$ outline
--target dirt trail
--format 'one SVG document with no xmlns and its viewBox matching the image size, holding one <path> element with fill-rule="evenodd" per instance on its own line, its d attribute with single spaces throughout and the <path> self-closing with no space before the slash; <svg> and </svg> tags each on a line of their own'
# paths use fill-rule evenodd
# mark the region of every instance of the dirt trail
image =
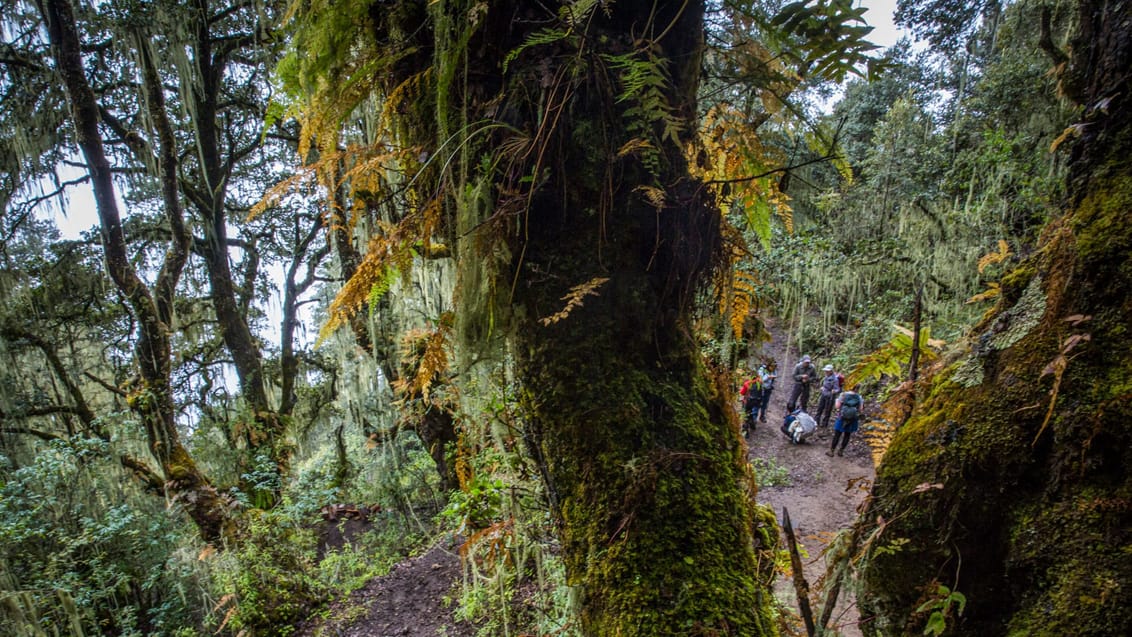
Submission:
<svg viewBox="0 0 1132 637">
<path fill-rule="evenodd" d="M 864 499 L 875 475 L 870 449 L 858 434 L 853 435 L 843 457 L 825 456 L 832 439 L 832 420 L 829 428 L 820 428 L 805 444 L 793 445 L 779 430 L 786 413 L 785 404 L 793 384 L 790 374 L 800 355 L 788 349 L 779 330 L 771 329 L 772 339 L 763 346 L 763 356 L 773 356 L 778 364 L 778 380 L 772 395 L 766 423 L 759 423 L 748 439 L 749 455 L 756 468 L 767 467 L 772 474 L 777 467 L 788 471 L 787 485 L 762 487 L 758 496 L 759 502 L 772 506 L 781 525 L 784 507 L 788 508 L 797 539 L 803 549 L 804 572 L 812 591 L 825 571 L 824 548 L 837 532 L 849 526 L 856 517 L 858 506 Z M 857 627 L 858 617 L 851 591 L 844 590 L 830 624 L 846 637 L 858 637 L 861 633 Z M 786 606 L 797 611 L 798 606 L 794 587 L 790 580 L 780 579 L 775 588 L 776 597 Z M 816 410 L 818 392 L 813 391 L 808 407 L 811 413 Z M 816 366 L 820 369 L 825 363 L 815 359 Z M 815 614 L 819 611 L 812 601 Z"/>
<path fill-rule="evenodd" d="M 844 457 L 826 457 L 832 434 L 821 428 L 808 444 L 792 445 L 779 431 L 792 381 L 789 375 L 798 356 L 787 350 L 782 335 L 771 329 L 774 338 L 763 346 L 763 354 L 777 359 L 779 378 L 767 415 L 767 423 L 760 423 L 748 438 L 749 456 L 754 463 L 779 475 L 789 474 L 783 486 L 762 487 L 757 500 L 773 507 L 781 522 L 783 506 L 788 508 L 803 551 L 804 571 L 812 590 L 826 569 L 822 551 L 831 538 L 855 519 L 857 506 L 864 498 L 874 474 L 869 447 L 855 434 Z M 375 579 L 348 599 L 333 604 L 327 618 L 299 627 L 295 634 L 304 637 L 331 635 L 391 637 L 433 637 L 441 633 L 452 637 L 469 637 L 477 632 L 475 626 L 455 620 L 453 606 L 443 601 L 456 596 L 461 579 L 461 568 L 456 545 L 443 541 L 424 554 L 400 563 L 386 576 Z M 850 591 L 844 591 L 830 625 L 844 637 L 859 637 L 858 618 Z M 793 584 L 783 577 L 775 586 L 775 595 L 787 607 L 798 611 Z M 816 408 L 816 396 L 809 407 Z"/>
</svg>

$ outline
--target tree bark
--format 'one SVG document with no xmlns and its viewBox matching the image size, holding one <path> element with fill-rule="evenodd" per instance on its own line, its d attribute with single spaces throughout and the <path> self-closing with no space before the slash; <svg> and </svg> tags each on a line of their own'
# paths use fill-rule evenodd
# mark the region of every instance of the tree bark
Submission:
<svg viewBox="0 0 1132 637">
<path fill-rule="evenodd" d="M 211 6 L 208 0 L 194 0 L 196 37 L 193 43 L 196 68 L 192 94 L 185 98 L 193 101 L 193 121 L 202 182 L 191 196 L 200 217 L 205 239 L 202 249 L 210 286 L 210 295 L 221 335 L 236 370 L 242 396 L 253 418 L 253 427 L 244 438 L 252 451 L 267 451 L 281 475 L 289 470 L 290 447 L 286 442 L 286 422 L 272 406 L 266 385 L 260 344 L 249 327 L 245 307 L 239 300 L 228 249 L 227 187 L 232 177 L 233 160 L 222 153 L 219 128 L 221 91 L 230 48 L 216 43 L 212 31 Z M 243 293 L 249 301 L 255 292 L 246 288 Z"/>
<path fill-rule="evenodd" d="M 690 328 L 692 300 L 719 258 L 721 217 L 698 184 L 689 179 L 681 145 L 692 124 L 703 39 L 703 2 L 665 3 L 640 1 L 603 4 L 576 22 L 578 35 L 512 55 L 505 75 L 501 63 L 558 12 L 579 9 L 565 3 L 549 12 L 534 3 L 495 2 L 486 10 L 472 2 L 436 2 L 436 72 L 440 79 L 439 139 L 463 139 L 447 177 L 456 180 L 460 333 L 465 342 L 484 342 L 505 314 L 523 388 L 528 434 L 546 461 L 547 489 L 554 497 L 568 580 L 582 591 L 581 631 L 589 635 L 763 635 L 775 633 L 758 553 L 773 546 L 774 522 L 758 516 L 746 482 L 744 450 L 732 420 L 726 390 L 709 382 Z M 625 95 L 630 68 L 664 76 L 657 89 L 666 113 L 645 112 L 659 103 Z M 514 137 L 475 132 L 486 120 L 503 123 Z M 484 171 L 483 154 L 499 148 L 500 171 Z M 648 151 L 617 153 L 633 141 L 648 140 Z M 494 278 L 486 275 L 502 253 L 510 260 Z M 563 309 L 573 288 L 583 303 Z M 677 135 L 665 135 L 669 124 L 685 126 Z"/>
<path fill-rule="evenodd" d="M 1132 538 L 1132 387 L 1126 378 L 1132 366 L 1132 271 L 1127 266 L 1132 253 L 1132 162 L 1132 100 L 1127 69 L 1132 68 L 1132 10 L 1127 2 L 1082 1 L 1068 65 L 1060 72 L 1061 89 L 1082 106 L 1081 135 L 1070 155 L 1069 199 L 1061 217 L 1048 224 L 1036 253 L 1003 277 L 998 311 L 973 330 L 967 351 L 923 375 L 923 400 L 894 440 L 880 467 L 870 507 L 860 522 L 870 534 L 859 600 L 874 634 L 920 634 L 929 614 L 917 609 L 940 601 L 940 584 L 963 593 L 968 601 L 965 616 L 948 618 L 948 635 L 1132 635 L 1132 564 L 1126 553 Z"/>
<path fill-rule="evenodd" d="M 168 325 L 163 321 L 157 302 L 131 265 L 115 196 L 111 171 L 98 130 L 99 112 L 97 101 L 85 75 L 73 10 L 68 0 L 45 0 L 40 6 L 47 25 L 55 66 L 65 85 L 77 141 L 87 163 L 100 222 L 101 237 L 107 270 L 115 285 L 128 301 L 138 325 L 138 336 L 133 355 L 139 370 L 140 382 L 130 395 L 129 403 L 145 425 L 150 451 L 163 470 L 167 487 L 182 505 L 206 541 L 217 541 L 230 534 L 232 529 L 226 501 L 209 483 L 181 443 L 175 422 L 175 412 L 170 384 L 170 347 Z M 174 268 L 176 262 L 166 261 L 166 268 Z"/>
</svg>

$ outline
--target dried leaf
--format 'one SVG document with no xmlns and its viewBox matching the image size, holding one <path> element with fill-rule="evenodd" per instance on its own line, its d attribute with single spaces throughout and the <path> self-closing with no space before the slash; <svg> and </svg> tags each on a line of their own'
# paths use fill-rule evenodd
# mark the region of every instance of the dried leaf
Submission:
<svg viewBox="0 0 1132 637">
<path fill-rule="evenodd" d="M 1091 334 L 1075 334 L 1066 339 L 1063 343 L 1061 350 L 1062 354 L 1067 354 L 1079 344 L 1085 342 L 1091 341 Z"/>
</svg>

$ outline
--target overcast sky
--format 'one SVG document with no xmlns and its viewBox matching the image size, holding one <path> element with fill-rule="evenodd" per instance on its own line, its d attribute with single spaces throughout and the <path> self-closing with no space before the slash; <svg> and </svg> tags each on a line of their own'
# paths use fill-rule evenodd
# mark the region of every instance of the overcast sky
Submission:
<svg viewBox="0 0 1132 637">
<path fill-rule="evenodd" d="M 885 48 L 892 46 L 900 38 L 900 34 L 892 22 L 893 14 L 896 8 L 896 0 L 862 0 L 859 5 L 868 8 L 865 18 L 868 24 L 876 29 L 870 35 L 869 40 Z"/>
</svg>

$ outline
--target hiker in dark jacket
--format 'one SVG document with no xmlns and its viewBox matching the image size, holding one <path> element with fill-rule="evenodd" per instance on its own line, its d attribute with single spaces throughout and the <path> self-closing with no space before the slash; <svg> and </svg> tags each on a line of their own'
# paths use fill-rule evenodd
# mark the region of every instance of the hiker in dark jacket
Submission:
<svg viewBox="0 0 1132 637">
<path fill-rule="evenodd" d="M 842 389 L 839 375 L 835 374 L 833 365 L 825 365 L 823 369 L 823 376 L 820 382 L 820 395 L 815 418 L 822 428 L 827 428 L 834 409 L 835 400 Z"/>
<path fill-rule="evenodd" d="M 812 363 L 809 355 L 804 355 L 793 371 L 794 386 L 787 404 L 787 412 L 793 412 L 799 405 L 803 411 L 807 411 L 808 400 L 811 384 L 817 379 L 817 371 Z"/>
<path fill-rule="evenodd" d="M 759 409 L 758 420 L 763 423 L 767 422 L 766 417 L 766 410 L 769 405 L 771 395 L 777 377 L 776 373 L 776 364 L 772 358 L 769 363 L 760 366 L 757 373 L 762 381 L 762 395 Z"/>
<path fill-rule="evenodd" d="M 851 434 L 858 430 L 860 415 L 863 402 L 860 395 L 852 391 L 844 391 L 838 399 L 835 408 L 840 412 L 834 427 L 835 432 L 830 449 L 826 452 L 826 456 L 833 456 L 835 452 L 839 456 L 843 456 Z M 837 447 L 840 441 L 840 448 Z"/>
</svg>

